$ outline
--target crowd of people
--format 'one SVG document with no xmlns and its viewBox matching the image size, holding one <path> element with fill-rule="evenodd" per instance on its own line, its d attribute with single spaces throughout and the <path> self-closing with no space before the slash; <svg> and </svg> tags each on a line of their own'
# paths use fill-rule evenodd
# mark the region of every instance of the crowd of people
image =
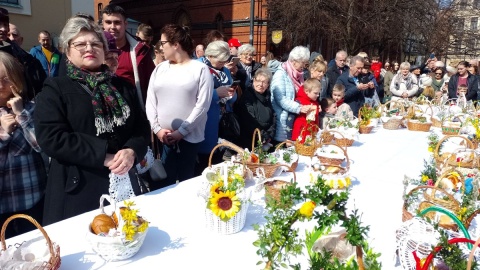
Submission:
<svg viewBox="0 0 480 270">
<path fill-rule="evenodd" d="M 153 31 L 150 25 L 141 24 L 135 36 L 127 32 L 127 15 L 121 7 L 111 4 L 103 8 L 101 24 L 96 23 L 89 14 L 77 14 L 67 21 L 60 35 L 58 48 L 54 47 L 49 31 L 41 30 L 38 35 L 39 44 L 28 53 L 21 48 L 23 39 L 18 28 L 9 21 L 8 11 L 0 8 L 0 159 L 0 225 L 14 213 L 26 213 L 46 225 L 98 208 L 99 196 L 109 192 L 109 174 L 128 175 L 135 195 L 171 185 L 198 175 L 208 166 L 209 156 L 221 137 L 243 148 L 251 148 L 254 129 L 261 130 L 262 145 L 272 146 L 287 140 L 304 140 L 307 133 L 323 128 L 328 118 L 341 117 L 353 119 L 366 102 L 376 106 L 389 99 L 409 98 L 423 95 L 430 100 L 440 102 L 448 98 L 477 99 L 479 88 L 477 65 L 463 61 L 455 67 L 446 67 L 432 55 L 422 66 L 387 61 L 383 64 L 377 56 L 370 58 L 364 53 L 352 56 L 341 49 L 329 63 L 320 54 L 302 46 L 294 47 L 283 62 L 270 52 L 258 57 L 255 47 L 233 38 L 227 40 L 221 32 L 214 30 L 209 32 L 203 41 L 196 44 L 186 27 L 170 24 L 163 26 L 157 43 L 153 44 Z M 161 181 L 154 181 L 148 173 L 139 174 L 136 167 L 149 151 L 150 147 L 161 158 L 167 177 Z M 31 224 L 15 222 L 7 228 L 6 236 L 10 237 L 33 228 Z M 233 152 L 219 147 L 213 155 L 213 164 L 229 158 Z"/>
</svg>

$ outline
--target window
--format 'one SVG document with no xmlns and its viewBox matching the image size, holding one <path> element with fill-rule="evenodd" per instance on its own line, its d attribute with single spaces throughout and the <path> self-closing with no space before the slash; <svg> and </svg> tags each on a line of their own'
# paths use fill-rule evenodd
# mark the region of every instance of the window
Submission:
<svg viewBox="0 0 480 270">
<path fill-rule="evenodd" d="M 467 0 L 460 0 L 459 6 L 461 7 L 459 8 L 464 8 L 462 9 L 466 8 L 467 2 Z"/>
<path fill-rule="evenodd" d="M 223 32 L 223 25 L 224 19 L 221 13 L 218 13 L 215 18 L 215 22 L 217 30 L 221 32 Z"/>
<path fill-rule="evenodd" d="M 19 1 L 17 0 L 0 0 L 0 4 L 4 4 L 2 3 L 8 4 L 19 5 Z"/>
<path fill-rule="evenodd" d="M 478 17 L 472 17 L 471 20 L 470 26 L 470 30 L 476 31 L 478 29 L 477 24 L 478 26 Z"/>
<path fill-rule="evenodd" d="M 474 0 L 473 3 L 473 8 L 477 8 L 476 9 L 480 8 L 480 0 Z"/>
<path fill-rule="evenodd" d="M 103 3 L 99 3 L 98 6 L 98 11 L 97 9 L 98 13 L 98 19 L 101 20 L 102 20 L 102 13 L 103 7 Z"/>
<path fill-rule="evenodd" d="M 463 31 L 464 29 L 465 19 L 463 18 L 458 18 L 457 23 L 457 30 L 459 31 Z"/>
</svg>

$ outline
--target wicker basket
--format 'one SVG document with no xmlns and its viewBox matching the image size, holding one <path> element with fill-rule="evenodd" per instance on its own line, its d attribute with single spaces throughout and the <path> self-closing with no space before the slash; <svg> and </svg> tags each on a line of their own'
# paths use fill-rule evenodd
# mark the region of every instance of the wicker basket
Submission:
<svg viewBox="0 0 480 270">
<path fill-rule="evenodd" d="M 334 134 L 338 134 L 342 137 L 340 138 L 338 138 L 334 136 L 335 142 L 338 145 L 342 147 L 349 147 L 353 145 L 354 141 L 355 140 L 351 139 L 345 138 L 343 134 L 337 131 L 333 130 L 329 130 L 329 132 Z"/>
<path fill-rule="evenodd" d="M 387 114 L 386 110 L 390 109 L 390 112 L 394 106 L 398 109 L 398 115 L 402 117 L 402 118 L 397 118 L 393 117 L 389 118 L 386 122 L 383 122 L 383 127 L 384 129 L 395 130 L 399 129 L 403 127 L 403 116 L 405 115 L 405 109 L 402 103 L 391 100 L 383 104 L 382 104 L 380 108 L 382 117 Z"/>
<path fill-rule="evenodd" d="M 371 133 L 372 129 L 373 131 L 374 126 L 359 126 L 359 133 L 362 134 L 367 134 Z"/>
<path fill-rule="evenodd" d="M 281 180 L 271 180 L 273 181 L 268 181 L 263 184 L 265 188 L 265 199 L 266 201 L 270 199 L 272 199 L 278 201 L 280 200 L 280 190 L 287 186 L 291 184 L 292 183 L 287 181 Z M 294 179 L 293 177 L 293 182 L 296 182 L 296 176 L 295 172 L 291 171 L 293 172 Z"/>
<path fill-rule="evenodd" d="M 5 240 L 5 235 L 6 229 L 9 223 L 13 220 L 18 218 L 22 218 L 27 220 L 33 224 L 42 233 L 46 240 L 49 249 L 50 257 L 48 261 L 43 262 L 41 267 L 35 269 L 42 270 L 55 270 L 59 269 L 61 264 L 60 247 L 56 244 L 52 242 L 47 233 L 44 229 L 36 220 L 31 217 L 27 215 L 21 214 L 17 214 L 8 218 L 4 223 L 2 227 L 0 235 L 0 239 L 2 246 L 2 251 L 6 251 L 7 248 Z M 18 249 L 22 244 L 15 244 L 15 247 Z"/>
<path fill-rule="evenodd" d="M 436 127 L 441 128 L 442 126 L 442 122 L 436 118 L 432 117 L 430 119 L 432 123 L 433 126 Z"/>
<path fill-rule="evenodd" d="M 281 149 L 282 146 L 293 145 L 294 145 L 294 142 L 292 141 L 287 140 L 283 142 L 278 144 L 275 149 L 277 150 Z M 295 171 L 298 166 L 299 160 L 299 158 L 297 158 L 297 160 L 293 162 L 289 165 L 292 170 Z"/>
<path fill-rule="evenodd" d="M 345 160 L 345 158 L 349 158 L 347 154 L 344 158 L 336 158 L 323 156 L 318 153 L 318 150 L 316 154 L 316 155 L 320 162 L 320 163 L 324 165 L 341 166 L 341 165 Z M 337 147 L 341 149 L 344 154 L 346 154 L 347 153 L 346 146 L 345 149 L 341 146 L 335 143 L 324 143 L 326 144 L 322 144 L 319 148 L 320 149 L 324 146 L 328 145 L 332 145 Z"/>
<path fill-rule="evenodd" d="M 343 151 L 346 160 L 346 164 L 345 167 L 341 166 L 342 161 L 341 163 L 337 165 L 333 164 L 324 164 L 328 167 L 336 167 L 340 170 L 335 174 L 344 174 L 348 172 L 350 168 L 350 161 L 349 156 L 348 156 L 346 147 L 340 147 L 342 146 L 337 143 L 338 144 L 324 144 L 321 146 L 326 145 L 334 145 L 338 147 Z M 322 174 L 331 174 L 327 171 L 321 171 Z"/>
<path fill-rule="evenodd" d="M 298 141 L 295 141 L 294 145 L 297 153 L 300 155 L 312 157 L 314 154 L 318 146 L 318 143 L 316 139 L 316 132 L 312 134 L 311 133 L 312 141 L 308 144 L 302 143 Z M 305 133 L 308 126 L 308 125 L 304 127 L 303 127 L 300 133 L 300 134 L 304 134 Z M 315 125 L 312 126 L 318 131 L 319 127 Z"/>
<path fill-rule="evenodd" d="M 403 121 L 402 119 L 392 118 L 387 121 L 388 122 L 383 123 L 383 128 L 386 129 L 391 130 L 395 130 L 399 129 L 403 127 Z"/>
<path fill-rule="evenodd" d="M 144 232 L 139 232 L 135 233 L 132 241 L 125 241 L 124 237 L 120 236 L 109 237 L 97 235 L 91 231 L 91 227 L 89 222 L 87 233 L 87 239 L 91 246 L 93 251 L 95 252 L 106 261 L 119 261 L 128 259 L 135 255 L 140 249 L 144 241 L 148 231 L 148 227 Z M 110 200 L 108 196 L 104 195 L 100 198 L 100 208 L 102 213 L 104 213 L 103 206 L 104 199 L 107 199 L 111 203 L 113 203 L 114 208 L 116 208 L 114 200 Z M 119 211 L 116 216 L 120 216 Z"/>
<path fill-rule="evenodd" d="M 320 140 L 321 140 L 320 143 L 331 143 L 334 139 L 334 135 L 330 132 L 325 130 L 321 133 Z"/>
<path fill-rule="evenodd" d="M 460 132 L 461 127 L 442 126 L 441 129 L 442 127 L 442 134 L 447 135 L 458 135 Z"/>
<path fill-rule="evenodd" d="M 227 221 L 223 221 L 210 210 L 205 207 L 204 209 L 205 225 L 207 230 L 221 234 L 233 234 L 238 232 L 242 230 L 245 225 L 247 212 L 248 212 L 249 202 L 247 199 L 246 201 L 242 201 L 242 205 L 238 213 Z"/>
<path fill-rule="evenodd" d="M 430 129 L 432 125 L 432 123 L 428 123 L 414 122 L 410 121 L 412 120 L 407 120 L 407 129 L 411 131 L 419 131 L 426 132 L 430 131 Z"/>
<path fill-rule="evenodd" d="M 407 123 L 407 129 L 411 131 L 419 131 L 426 132 L 430 131 L 432 124 L 431 122 L 425 122 L 423 123 L 418 121 L 414 121 L 408 118 Z M 433 110 L 431 106 L 431 104 L 424 112 L 423 110 L 419 105 L 415 104 L 413 106 L 408 109 L 408 111 L 412 111 L 412 109 L 414 114 L 416 113 L 416 109 L 418 109 L 424 113 L 425 115 L 427 112 L 429 108 L 430 110 L 430 116 L 425 118 L 430 119 L 431 119 L 433 114 Z M 408 112 L 407 111 L 407 114 L 408 116 Z"/>
<path fill-rule="evenodd" d="M 439 150 L 440 152 L 441 145 L 449 139 L 454 138 L 460 138 L 465 141 L 465 146 L 464 144 L 465 149 L 469 149 L 475 156 L 474 149 L 474 144 L 466 137 L 458 135 L 448 135 L 440 139 L 435 148 L 433 154 L 434 159 L 436 160 L 437 164 L 447 164 L 451 166 L 457 166 L 465 168 L 473 168 L 477 165 L 478 161 L 476 157 L 472 160 L 467 162 L 461 161 L 462 162 L 457 162 L 454 154 L 452 153 L 449 155 L 440 155 Z M 464 149 L 460 148 L 455 151 L 462 151 Z"/>
</svg>

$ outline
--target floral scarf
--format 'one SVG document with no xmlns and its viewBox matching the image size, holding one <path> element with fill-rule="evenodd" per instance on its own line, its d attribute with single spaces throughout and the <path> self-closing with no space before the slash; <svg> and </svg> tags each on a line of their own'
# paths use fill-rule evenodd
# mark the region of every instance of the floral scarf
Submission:
<svg viewBox="0 0 480 270">
<path fill-rule="evenodd" d="M 289 77 L 292 81 L 294 83 L 295 91 L 296 92 L 298 92 L 298 90 L 303 83 L 304 82 L 303 73 L 296 70 L 288 60 L 282 64 L 283 69 L 286 71 Z"/>
<path fill-rule="evenodd" d="M 121 126 L 125 124 L 127 119 L 130 115 L 130 109 L 127 103 L 114 86 L 109 83 L 113 75 L 106 66 L 102 66 L 101 71 L 92 73 L 86 70 L 78 68 L 71 63 L 67 61 L 67 75 L 73 80 L 91 89 L 92 103 L 95 119 L 95 126 L 97 130 L 97 135 L 107 132 L 112 132 L 114 126 Z"/>
</svg>

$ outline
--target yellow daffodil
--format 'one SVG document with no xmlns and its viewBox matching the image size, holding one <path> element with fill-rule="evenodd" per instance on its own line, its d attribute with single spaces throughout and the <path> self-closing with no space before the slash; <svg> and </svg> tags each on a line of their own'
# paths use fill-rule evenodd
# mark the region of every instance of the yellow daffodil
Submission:
<svg viewBox="0 0 480 270">
<path fill-rule="evenodd" d="M 429 146 L 428 149 L 429 152 L 433 152 L 433 150 L 434 150 L 432 146 Z"/>
<path fill-rule="evenodd" d="M 351 185 L 351 181 L 350 177 L 347 177 L 345 178 L 346 184 L 347 187 Z"/>
<path fill-rule="evenodd" d="M 304 203 L 299 210 L 299 213 L 303 216 L 309 218 L 311 218 L 313 214 L 313 212 L 316 206 L 315 202 L 311 201 L 308 201 Z"/>
<path fill-rule="evenodd" d="M 426 175 L 422 175 L 421 180 L 423 181 L 421 182 L 425 182 L 430 178 Z"/>
<path fill-rule="evenodd" d="M 235 191 L 231 191 L 227 190 L 225 193 L 221 191 L 212 195 L 209 202 L 209 207 L 216 216 L 220 217 L 220 220 L 227 221 L 238 213 L 241 207 L 241 203 L 239 199 L 236 195 Z"/>
<path fill-rule="evenodd" d="M 343 189 L 345 187 L 344 182 L 340 179 L 336 181 L 338 181 L 338 187 L 339 189 Z"/>
</svg>

